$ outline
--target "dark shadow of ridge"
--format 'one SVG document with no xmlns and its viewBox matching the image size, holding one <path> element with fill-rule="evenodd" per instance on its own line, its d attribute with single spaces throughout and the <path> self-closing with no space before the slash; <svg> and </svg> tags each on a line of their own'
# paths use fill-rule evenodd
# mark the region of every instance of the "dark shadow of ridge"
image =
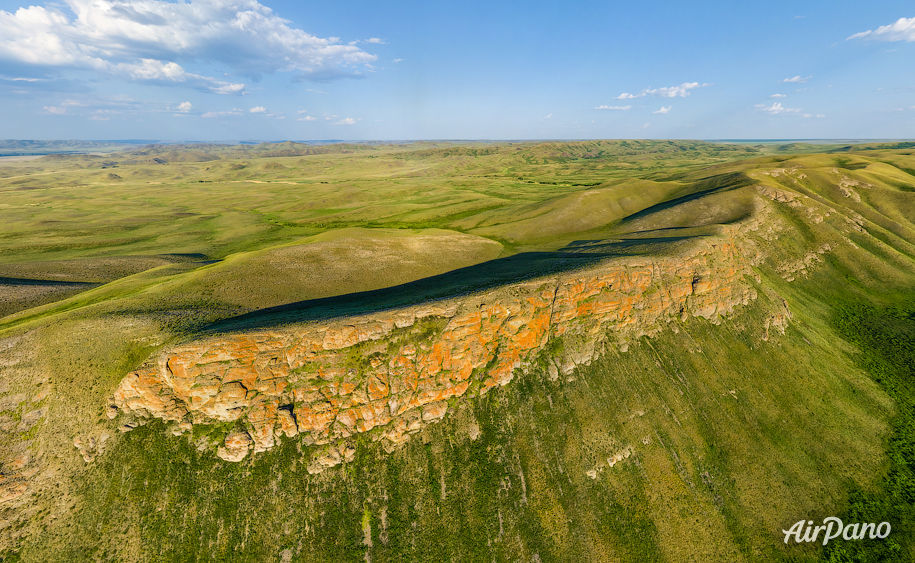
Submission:
<svg viewBox="0 0 915 563">
<path fill-rule="evenodd" d="M 56 280 L 6 277 L 0 277 L 0 284 L 5 285 L 30 286 L 62 286 L 76 288 L 89 288 L 102 285 L 101 283 L 93 282 L 80 282 Z"/>
<path fill-rule="evenodd" d="M 691 184 L 693 190 L 686 194 L 651 206 L 625 217 L 622 222 L 624 224 L 659 212 L 679 206 L 685 203 L 703 198 L 710 195 L 737 190 L 754 184 L 753 180 L 744 174 L 734 173 L 718 175 Z"/>
<path fill-rule="evenodd" d="M 613 257 L 666 254 L 680 247 L 679 243 L 700 237 L 665 237 L 635 240 L 609 240 L 597 247 L 592 243 L 591 248 L 583 248 L 580 244 L 554 252 L 528 252 L 490 261 L 392 287 L 331 297 L 301 301 L 263 309 L 223 320 L 203 327 L 202 332 L 212 334 L 269 328 L 288 324 L 367 314 L 423 303 L 458 297 L 555 274 L 582 269 Z"/>
</svg>

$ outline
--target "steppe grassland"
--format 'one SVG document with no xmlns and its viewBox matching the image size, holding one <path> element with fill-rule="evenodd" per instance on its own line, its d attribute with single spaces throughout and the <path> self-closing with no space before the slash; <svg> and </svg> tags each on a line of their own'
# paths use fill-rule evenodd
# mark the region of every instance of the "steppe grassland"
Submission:
<svg viewBox="0 0 915 563">
<path fill-rule="evenodd" d="M 86 182 L 78 191 L 64 187 L 6 191 L 19 202 L 1 259 L 24 276 L 40 273 L 44 259 L 87 264 L 84 280 L 109 256 L 182 254 L 157 267 L 4 320 L 7 336 L 31 327 L 37 354 L 28 364 L 44 383 L 22 380 L 22 391 L 54 387 L 47 404 L 58 420 L 32 437 L 55 454 L 61 476 L 84 467 L 72 448 L 72 438 L 106 426 L 100 408 L 122 375 L 187 327 L 322 290 L 319 274 L 308 283 L 265 286 L 271 272 L 306 270 L 316 259 L 329 266 L 326 278 L 342 292 L 365 283 L 450 267 L 443 259 L 424 270 L 396 259 L 360 281 L 350 264 L 365 264 L 359 253 L 383 249 L 399 255 L 413 237 L 443 238 L 443 249 L 465 253 L 454 264 L 536 249 L 553 250 L 576 240 L 709 234 L 745 215 L 749 184 L 761 183 L 827 203 L 841 212 L 818 220 L 804 206 L 779 211 L 793 229 L 758 242 L 766 252 L 760 301 L 723 327 L 695 319 L 678 326 L 680 332 L 642 341 L 620 357 L 611 357 L 577 373 L 579 381 L 556 384 L 536 373 L 468 407 L 482 428 L 482 439 L 471 443 L 463 436 L 458 416 L 389 458 L 365 443 L 359 461 L 343 471 L 312 479 L 303 473 L 308 454 L 290 443 L 249 466 L 221 465 L 155 426 L 129 433 L 115 451 L 73 482 L 66 479 L 34 508 L 66 515 L 31 547 L 31 557 L 152 552 L 181 559 L 208 550 L 256 561 L 288 547 L 273 523 L 282 522 L 298 535 L 313 530 L 315 559 L 361 559 L 361 522 L 368 509 L 377 532 L 381 514 L 387 514 L 392 544 L 377 541 L 379 558 L 427 554 L 432 558 L 572 554 L 580 560 L 680 557 L 818 560 L 819 551 L 807 545 L 789 553 L 763 547 L 780 541 L 779 527 L 796 514 L 843 509 L 851 486 L 875 491 L 887 460 L 879 453 L 894 409 L 886 394 L 851 364 L 853 349 L 834 333 L 828 319 L 838 299 L 903 300 L 877 289 L 912 285 L 912 264 L 912 155 L 899 151 L 757 159 L 717 164 L 707 155 L 667 166 L 647 159 L 645 167 L 603 159 L 544 157 L 536 145 L 519 157 L 515 148 L 478 157 L 440 154 L 397 157 L 393 148 L 364 153 L 66 170 L 63 183 Z M 762 343 L 759 328 L 778 301 L 763 290 L 771 287 L 789 303 L 795 319 L 787 335 Z M 825 243 L 837 248 L 821 265 L 788 284 L 779 268 Z M 69 530 L 120 526 L 136 544 L 77 538 Z M 594 224 L 577 201 L 596 196 L 625 213 Z M 634 461 L 586 475 L 628 443 L 638 449 Z M 104 179 L 132 167 L 153 174 L 161 184 Z M 867 228 L 848 236 L 858 248 L 847 245 L 839 229 L 854 212 Z M 379 173 L 371 161 L 386 159 L 397 172 L 369 181 L 357 174 Z M 722 192 L 707 178 L 730 177 L 723 185 L 734 187 L 734 173 L 753 180 Z M 656 198 L 627 213 L 624 204 L 657 187 Z M 539 215 L 556 229 L 544 235 L 524 223 Z M 185 532 L 171 529 L 188 511 L 201 515 Z M 112 207 L 112 224 L 92 204 L 96 193 Z M 124 228 L 108 238 L 77 224 Z M 313 165 L 319 176 L 296 179 L 296 166 L 303 176 Z M 44 190 L 48 203 L 27 207 Z M 870 183 L 844 187 L 841 178 Z M 47 240 L 30 229 L 48 228 Z M 50 173 L 34 181 L 58 182 Z M 242 542 L 245 528 L 257 539 Z M 426 247 L 408 259 L 429 256 Z"/>
<path fill-rule="evenodd" d="M 102 283 L 150 268 L 150 260 L 160 260 L 159 265 L 216 259 L 306 240 L 317 234 L 350 227 L 381 228 L 376 237 L 394 236 L 395 230 L 435 228 L 475 234 L 503 243 L 503 256 L 523 250 L 561 247 L 579 232 L 603 224 L 579 224 L 588 206 L 562 210 L 564 198 L 581 198 L 581 191 L 609 183 L 625 184 L 630 176 L 716 160 L 707 148 L 685 156 L 674 150 L 670 160 L 649 161 L 638 167 L 617 156 L 594 164 L 560 156 L 537 145 L 508 146 L 481 148 L 482 155 L 472 156 L 467 148 L 437 149 L 424 156 L 420 150 L 390 147 L 335 154 L 235 159 L 215 160 L 226 148 L 210 149 L 210 153 L 180 152 L 173 149 L 117 157 L 59 156 L 0 168 L 4 226 L 0 239 L 0 276 L 49 280 L 67 273 L 66 281 Z M 609 206 L 625 206 L 628 197 L 642 198 L 644 181 L 597 196 Z M 492 258 L 489 249 L 476 258 L 456 258 L 455 264 L 445 264 L 451 254 L 442 252 L 434 268 L 443 271 Z M 539 231 L 516 220 L 537 215 L 552 228 Z M 398 274 L 388 281 L 383 274 L 372 282 L 386 284 L 431 273 L 428 267 L 420 274 Z M 484 241 L 475 241 L 468 248 L 493 248 Z M 159 153 L 172 160 L 161 165 Z M 633 149 L 635 159 L 643 159 L 642 152 Z M 308 297 L 290 293 L 289 300 Z M 333 277 L 326 278 L 333 293 Z M 470 236 L 453 240 L 473 241 Z"/>
</svg>

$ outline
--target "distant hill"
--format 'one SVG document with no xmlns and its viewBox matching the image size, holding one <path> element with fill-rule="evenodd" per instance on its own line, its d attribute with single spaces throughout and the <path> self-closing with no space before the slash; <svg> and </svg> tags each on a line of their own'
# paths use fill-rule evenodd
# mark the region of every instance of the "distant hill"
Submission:
<svg viewBox="0 0 915 563">
<path fill-rule="evenodd" d="M 150 141 L 133 140 L 115 141 L 47 140 L 0 140 L 0 156 L 19 156 L 53 154 L 73 154 L 91 152 L 109 152 L 121 150 L 128 146 L 145 144 Z"/>
</svg>

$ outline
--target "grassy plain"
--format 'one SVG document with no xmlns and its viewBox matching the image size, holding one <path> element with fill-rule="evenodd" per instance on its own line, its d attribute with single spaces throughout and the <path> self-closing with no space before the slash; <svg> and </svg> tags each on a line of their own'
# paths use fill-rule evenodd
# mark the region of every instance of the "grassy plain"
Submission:
<svg viewBox="0 0 915 563">
<path fill-rule="evenodd" d="M 296 145 L 154 147 L 102 156 L 62 156 L 0 165 L 0 294 L 13 295 L 0 301 L 0 416 L 3 476 L 25 455 L 34 490 L 27 505 L 0 504 L 0 560 L 285 561 L 442 561 L 820 561 L 911 561 L 915 555 L 912 483 L 911 315 L 915 280 L 915 153 L 910 145 L 819 146 L 719 145 L 699 142 L 587 142 L 300 146 Z M 724 226 L 759 220 L 753 239 L 765 257 L 756 267 L 758 300 L 719 324 L 691 318 L 625 352 L 605 355 L 558 382 L 536 369 L 506 387 L 454 407 L 448 417 L 390 455 L 368 440 L 358 442 L 356 461 L 313 476 L 305 471 L 313 451 L 295 440 L 238 464 L 224 463 L 153 423 L 119 437 L 101 410 L 121 377 L 165 345 L 213 330 L 248 329 L 468 292 L 620 256 L 665 254 L 697 237 L 721 236 Z M 832 546 L 784 545 L 782 531 L 801 518 L 819 521 L 830 515 L 866 522 L 894 518 L 892 541 Z M 73 439 L 108 431 L 110 444 L 89 464 L 78 455 Z M 763 340 L 762 323 L 783 303 L 793 315 L 786 332 Z M 760 186 L 776 191 L 785 201 L 759 206 Z M 636 453 L 610 468 L 605 461 L 629 447 Z M 22 420 L 43 408 L 41 421 L 28 427 Z"/>
</svg>

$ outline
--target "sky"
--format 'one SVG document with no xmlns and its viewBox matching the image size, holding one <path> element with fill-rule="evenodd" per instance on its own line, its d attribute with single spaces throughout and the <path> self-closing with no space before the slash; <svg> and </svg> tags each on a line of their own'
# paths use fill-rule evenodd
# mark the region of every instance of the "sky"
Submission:
<svg viewBox="0 0 915 563">
<path fill-rule="evenodd" d="M 264 0 L 60 0 L 34 3 L 0 0 L 0 139 L 141 139 L 171 141 L 263 140 L 568 139 L 660 138 L 717 139 L 915 139 L 915 5 L 908 1 L 699 1 L 501 2 L 468 0 L 461 2 L 335 0 L 331 2 Z"/>
</svg>

